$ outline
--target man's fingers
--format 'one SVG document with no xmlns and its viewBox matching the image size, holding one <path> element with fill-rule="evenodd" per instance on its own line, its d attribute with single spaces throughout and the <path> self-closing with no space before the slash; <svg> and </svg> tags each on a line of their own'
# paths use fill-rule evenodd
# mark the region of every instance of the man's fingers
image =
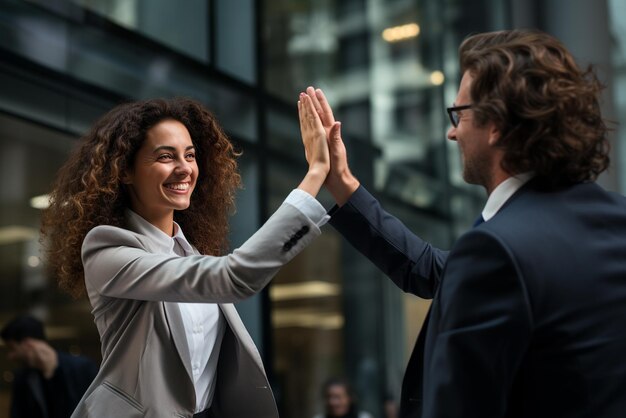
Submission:
<svg viewBox="0 0 626 418">
<path fill-rule="evenodd" d="M 331 128 L 329 135 L 329 139 L 331 139 L 331 141 L 337 141 L 341 140 L 341 122 L 337 121 L 338 122 L 335 122 Z"/>
<path fill-rule="evenodd" d="M 323 92 L 321 89 L 315 89 L 315 96 L 321 108 L 323 116 L 325 122 L 329 125 L 335 122 L 334 116 L 331 108 L 327 101 Z"/>
</svg>

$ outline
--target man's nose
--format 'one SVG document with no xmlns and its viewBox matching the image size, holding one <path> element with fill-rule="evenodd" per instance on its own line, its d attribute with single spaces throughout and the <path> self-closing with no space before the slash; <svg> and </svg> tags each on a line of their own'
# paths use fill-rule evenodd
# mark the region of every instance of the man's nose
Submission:
<svg viewBox="0 0 626 418">
<path fill-rule="evenodd" d="M 453 126 L 452 126 L 448 129 L 447 133 L 447 137 L 449 140 L 456 141 L 456 128 Z"/>
</svg>

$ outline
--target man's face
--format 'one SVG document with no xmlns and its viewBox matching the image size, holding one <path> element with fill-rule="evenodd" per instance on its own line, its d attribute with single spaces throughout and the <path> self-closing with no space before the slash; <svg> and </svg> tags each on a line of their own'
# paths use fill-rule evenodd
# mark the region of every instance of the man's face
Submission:
<svg viewBox="0 0 626 418">
<path fill-rule="evenodd" d="M 452 126 L 448 132 L 447 138 L 457 142 L 462 159 L 463 171 L 463 178 L 467 183 L 481 185 L 488 188 L 492 181 L 495 160 L 494 141 L 497 132 L 493 123 L 489 122 L 482 126 L 478 126 L 474 120 L 472 108 L 458 111 L 458 123 L 457 127 Z M 470 89 L 473 78 L 467 70 L 462 78 L 454 106 L 471 105 Z"/>
<path fill-rule="evenodd" d="M 36 362 L 36 352 L 35 348 L 31 342 L 32 341 L 29 337 L 19 342 L 13 340 L 5 341 L 8 349 L 8 360 L 16 362 L 23 366 L 30 367 L 34 367 Z"/>
</svg>

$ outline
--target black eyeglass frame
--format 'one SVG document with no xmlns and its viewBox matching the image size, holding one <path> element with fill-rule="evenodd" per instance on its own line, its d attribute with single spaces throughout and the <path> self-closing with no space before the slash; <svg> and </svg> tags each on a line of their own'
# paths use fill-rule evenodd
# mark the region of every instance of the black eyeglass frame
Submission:
<svg viewBox="0 0 626 418">
<path fill-rule="evenodd" d="M 467 104 L 469 105 L 463 105 L 450 107 L 446 108 L 449 118 L 451 123 L 454 128 L 457 128 L 459 123 L 459 117 L 456 113 L 457 111 L 469 109 L 474 105 L 470 104 Z"/>
</svg>

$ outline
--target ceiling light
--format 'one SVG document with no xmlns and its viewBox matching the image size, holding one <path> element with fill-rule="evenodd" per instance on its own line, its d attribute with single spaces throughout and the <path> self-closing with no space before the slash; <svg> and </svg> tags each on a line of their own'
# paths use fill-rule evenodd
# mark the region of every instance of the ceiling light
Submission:
<svg viewBox="0 0 626 418">
<path fill-rule="evenodd" d="M 29 256 L 27 260 L 27 263 L 29 266 L 34 268 L 39 266 L 40 265 L 40 261 L 39 257 L 35 256 Z"/>
<path fill-rule="evenodd" d="M 30 206 L 36 209 L 47 209 L 49 206 L 49 200 L 50 196 L 47 194 L 37 196 L 33 197 L 30 200 Z"/>
<path fill-rule="evenodd" d="M 344 317 L 340 313 L 330 312 L 325 312 L 308 309 L 297 309 L 278 309 L 273 311 L 272 316 L 272 324 L 274 328 L 305 328 L 329 330 L 336 330 L 341 329 L 344 325 Z"/>
<path fill-rule="evenodd" d="M 38 231 L 33 228 L 21 226 L 8 226 L 0 228 L 0 245 L 7 244 L 11 244 L 36 239 L 38 235 Z"/>
<path fill-rule="evenodd" d="M 433 71 L 430 75 L 430 81 L 433 85 L 437 86 L 442 85 L 445 80 L 445 76 L 444 76 L 443 72 L 436 70 L 438 71 Z"/>
<path fill-rule="evenodd" d="M 382 36 L 385 41 L 392 43 L 397 42 L 416 37 L 420 34 L 420 28 L 418 24 L 415 23 L 405 24 L 406 25 L 397 26 L 385 29 L 382 33 Z"/>
<path fill-rule="evenodd" d="M 339 285 L 323 281 L 309 281 L 297 283 L 272 285 L 270 289 L 270 296 L 272 300 L 276 301 L 309 298 L 338 296 L 341 292 Z"/>
</svg>

